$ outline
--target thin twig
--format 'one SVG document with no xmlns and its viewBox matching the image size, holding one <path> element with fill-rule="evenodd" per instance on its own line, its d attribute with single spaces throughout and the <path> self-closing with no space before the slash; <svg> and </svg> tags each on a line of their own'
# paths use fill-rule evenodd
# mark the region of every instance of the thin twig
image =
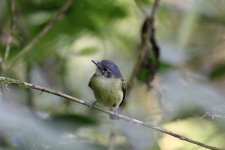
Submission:
<svg viewBox="0 0 225 150">
<path fill-rule="evenodd" d="M 155 0 L 153 4 L 152 10 L 150 16 L 150 17 L 154 18 L 156 11 L 157 8 L 160 0 Z"/>
<path fill-rule="evenodd" d="M 13 19 L 14 23 L 13 30 L 14 28 L 17 32 L 19 38 L 16 40 L 19 40 L 20 45 L 24 47 L 28 42 L 28 36 L 29 32 L 28 34 L 27 24 L 25 22 L 24 17 L 23 19 L 21 10 L 20 5 L 17 4 L 17 1 L 13 0 L 14 4 L 14 9 L 13 11 L 14 15 L 13 13 L 14 21 Z"/>
<path fill-rule="evenodd" d="M 147 25 L 148 25 L 146 30 L 148 31 L 146 33 L 142 33 L 142 41 L 140 49 L 138 56 L 138 58 L 134 68 L 128 81 L 127 88 L 127 95 L 129 95 L 131 88 L 132 90 L 134 80 L 138 73 L 139 73 L 141 66 L 142 63 L 146 55 L 148 47 L 149 39 L 150 38 L 153 47 L 154 45 L 155 47 L 156 41 L 154 35 L 154 26 L 153 28 L 154 23 L 154 19 L 155 15 L 159 2 L 159 0 L 155 0 L 153 4 L 153 6 L 150 14 L 147 18 Z M 153 40 L 153 44 L 152 42 Z"/>
<path fill-rule="evenodd" d="M 74 0 L 67 0 L 64 4 L 59 10 L 57 13 L 50 21 L 40 33 L 39 31 L 39 34 L 29 43 L 17 54 L 7 66 L 7 68 L 10 68 L 16 64 L 16 62 L 29 52 L 40 39 L 55 25 L 58 20 L 59 22 L 60 17 L 65 13 L 72 4 Z"/>
<path fill-rule="evenodd" d="M 10 51 L 13 37 L 12 36 L 12 32 L 14 24 L 14 19 L 15 9 L 15 5 L 14 0 L 8 0 L 8 2 L 10 9 L 10 14 L 11 12 L 10 17 L 10 24 L 8 36 L 7 41 L 6 49 L 5 51 L 4 62 L 6 62 L 8 58 Z"/>
<path fill-rule="evenodd" d="M 92 108 L 110 115 L 114 115 L 114 112 L 107 110 L 95 105 L 93 106 L 92 104 L 88 103 L 83 100 L 79 99 L 63 93 L 55 91 L 54 90 L 43 87 L 29 83 L 20 81 L 21 80 L 16 80 L 11 78 L 5 77 L 0 77 L 0 82 L 6 84 L 6 85 L 10 84 L 14 84 L 18 85 L 22 87 L 29 88 L 37 90 L 51 94 L 64 98 L 67 100 L 82 104 L 83 105 L 87 106 L 90 108 Z M 158 131 L 172 136 L 177 138 L 202 147 L 213 150 L 222 150 L 222 149 L 211 146 L 208 145 L 191 139 L 181 135 L 165 129 L 159 127 L 142 121 L 132 118 L 119 114 L 118 117 L 123 120 L 127 121 L 127 122 L 153 129 Z"/>
</svg>

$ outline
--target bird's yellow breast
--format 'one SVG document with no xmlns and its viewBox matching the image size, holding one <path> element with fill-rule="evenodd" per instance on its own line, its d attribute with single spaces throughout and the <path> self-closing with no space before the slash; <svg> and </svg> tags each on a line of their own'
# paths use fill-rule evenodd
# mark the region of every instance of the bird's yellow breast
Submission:
<svg viewBox="0 0 225 150">
<path fill-rule="evenodd" d="M 91 87 L 94 93 L 96 100 L 103 105 L 109 107 L 118 107 L 122 101 L 123 98 L 122 83 L 120 78 L 107 78 L 103 76 L 98 77 L 94 75 L 91 79 L 90 81 Z"/>
</svg>

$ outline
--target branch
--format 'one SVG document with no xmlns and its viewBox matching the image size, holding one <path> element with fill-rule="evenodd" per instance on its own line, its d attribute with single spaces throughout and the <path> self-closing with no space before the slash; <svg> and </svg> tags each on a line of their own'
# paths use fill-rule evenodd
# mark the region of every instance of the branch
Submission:
<svg viewBox="0 0 225 150">
<path fill-rule="evenodd" d="M 99 111 L 110 115 L 114 115 L 114 112 L 107 110 L 104 109 L 98 106 L 94 105 L 88 103 L 83 100 L 76 98 L 60 92 L 54 91 L 54 90 L 43 87 L 36 85 L 30 83 L 24 82 L 10 78 L 6 77 L 0 77 L 0 82 L 6 84 L 6 85 L 11 84 L 15 84 L 22 87 L 29 88 L 37 90 L 64 98 L 67 100 L 82 104 L 83 105 L 84 105 Z M 181 140 L 183 140 L 208 149 L 215 150 L 222 150 L 222 149 L 211 146 L 205 144 L 191 139 L 173 132 L 159 127 L 154 125 L 149 124 L 145 122 L 132 118 L 119 114 L 118 117 L 123 120 L 127 121 L 127 122 L 153 129 L 160 132 L 170 135 Z"/>
<path fill-rule="evenodd" d="M 12 32 L 14 24 L 14 20 L 15 8 L 15 4 L 14 0 L 8 0 L 8 2 L 10 9 L 10 14 L 11 12 L 10 17 L 10 21 L 9 30 L 9 34 L 7 40 L 6 50 L 5 51 L 4 62 L 6 62 L 8 58 L 10 52 L 12 41 Z"/>
<path fill-rule="evenodd" d="M 54 24 L 56 24 L 57 21 L 59 21 L 60 17 L 65 13 L 72 4 L 74 0 L 67 0 L 64 4 L 59 10 L 57 13 L 50 21 L 40 33 L 39 31 L 39 34 L 29 43 L 12 59 L 11 63 L 8 64 L 7 68 L 10 68 L 16 64 L 16 62 L 29 52 L 40 39 L 52 28 Z"/>
<path fill-rule="evenodd" d="M 153 4 L 151 12 L 149 16 L 147 16 L 147 17 L 143 24 L 141 36 L 142 36 L 142 41 L 140 49 L 138 56 L 137 62 L 132 72 L 127 85 L 127 94 L 128 96 L 131 89 L 132 89 L 134 80 L 140 71 L 142 65 L 146 57 L 148 48 L 149 46 L 149 42 L 151 43 L 152 49 L 156 58 L 157 58 L 157 62 L 155 67 L 153 71 L 155 72 L 158 69 L 159 65 L 159 60 L 158 62 L 159 54 L 159 48 L 155 38 L 155 31 L 154 26 L 155 14 L 160 0 L 155 0 Z"/>
</svg>

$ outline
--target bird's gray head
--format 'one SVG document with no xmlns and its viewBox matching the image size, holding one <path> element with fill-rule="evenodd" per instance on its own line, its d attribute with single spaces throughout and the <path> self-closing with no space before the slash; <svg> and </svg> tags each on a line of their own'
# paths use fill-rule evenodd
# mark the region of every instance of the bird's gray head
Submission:
<svg viewBox="0 0 225 150">
<path fill-rule="evenodd" d="M 97 66 L 96 73 L 97 76 L 103 76 L 109 78 L 118 78 L 122 77 L 120 72 L 118 68 L 112 61 L 106 60 L 98 61 L 92 60 L 93 63 Z"/>
</svg>

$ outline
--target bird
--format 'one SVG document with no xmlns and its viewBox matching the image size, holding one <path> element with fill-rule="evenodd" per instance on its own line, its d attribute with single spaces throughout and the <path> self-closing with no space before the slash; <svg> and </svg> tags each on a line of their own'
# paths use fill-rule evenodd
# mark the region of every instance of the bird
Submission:
<svg viewBox="0 0 225 150">
<path fill-rule="evenodd" d="M 91 61 L 96 65 L 96 71 L 91 78 L 88 85 L 90 87 L 94 94 L 96 100 L 92 103 L 92 107 L 93 106 L 97 103 L 98 103 L 106 107 L 109 107 L 112 112 L 113 110 L 113 115 L 110 115 L 110 119 L 115 120 L 119 119 L 118 114 L 119 116 L 119 107 L 122 102 L 125 98 L 126 94 L 126 84 L 119 69 L 115 63 L 109 60 L 102 60 L 100 61 L 94 60 Z"/>
</svg>

